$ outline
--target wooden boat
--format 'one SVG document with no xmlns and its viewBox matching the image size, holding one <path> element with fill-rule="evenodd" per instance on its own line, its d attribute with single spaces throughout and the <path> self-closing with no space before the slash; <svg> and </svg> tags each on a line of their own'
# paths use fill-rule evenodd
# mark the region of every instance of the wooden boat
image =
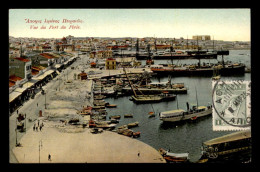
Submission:
<svg viewBox="0 0 260 172">
<path fill-rule="evenodd" d="M 126 136 L 131 137 L 133 136 L 133 131 L 129 129 L 124 129 L 126 130 L 123 130 L 122 134 Z"/>
<path fill-rule="evenodd" d="M 135 123 L 131 123 L 127 124 L 128 129 L 129 128 L 132 128 L 138 126 L 139 122 L 133 122 Z"/>
<path fill-rule="evenodd" d="M 149 117 L 155 117 L 155 113 L 154 112 L 150 112 L 148 113 Z"/>
<path fill-rule="evenodd" d="M 134 95 L 131 96 L 132 100 L 137 103 L 144 103 L 159 102 L 163 100 L 171 100 L 175 99 L 176 95 L 172 95 L 163 93 L 158 95 L 144 95 L 139 89 L 139 92 L 141 92 L 141 95 L 137 95 L 136 92 L 133 87 L 132 83 L 129 78 L 126 72 L 125 68 L 123 68 L 124 71 L 129 83 L 134 94 Z"/>
<path fill-rule="evenodd" d="M 92 108 L 95 110 L 101 109 L 105 109 L 105 106 L 93 106 Z"/>
<path fill-rule="evenodd" d="M 112 118 L 111 118 L 110 122 L 113 123 L 119 123 L 119 120 Z"/>
<path fill-rule="evenodd" d="M 120 119 L 122 117 L 119 115 L 115 115 L 113 116 L 109 116 L 110 119 Z"/>
<path fill-rule="evenodd" d="M 131 96 L 132 100 L 137 103 L 148 103 L 159 102 L 164 101 L 175 100 L 176 95 L 171 94 L 167 94 L 163 93 L 162 94 L 156 95 L 135 95 L 137 96 L 133 95 Z"/>
<path fill-rule="evenodd" d="M 133 132 L 133 136 L 134 138 L 139 137 L 140 137 L 141 132 L 137 131 L 139 132 Z"/>
<path fill-rule="evenodd" d="M 133 118 L 133 114 L 125 114 L 124 117 L 127 118 Z"/>
<path fill-rule="evenodd" d="M 116 108 L 118 106 L 115 104 L 106 104 L 105 107 L 110 108 Z"/>
<path fill-rule="evenodd" d="M 159 96 L 155 95 L 132 95 L 131 98 L 134 102 L 139 103 L 148 103 L 155 102 L 159 102 L 163 99 Z"/>
<path fill-rule="evenodd" d="M 109 105 L 109 103 L 104 101 L 105 100 L 94 100 L 93 103 L 95 106 L 105 106 Z"/>
<path fill-rule="evenodd" d="M 159 152 L 167 162 L 173 162 L 177 163 L 182 162 L 188 162 L 189 160 L 189 153 L 172 153 L 163 149 L 164 148 L 161 148 L 160 147 Z"/>
<path fill-rule="evenodd" d="M 102 95 L 95 95 L 94 98 L 94 100 L 101 100 L 106 98 L 106 96 Z"/>
<path fill-rule="evenodd" d="M 96 128 L 110 129 L 114 129 L 116 125 L 117 124 L 96 124 Z"/>
<path fill-rule="evenodd" d="M 171 93 L 186 94 L 188 89 L 186 88 L 177 88 L 175 87 L 171 88 L 167 87 L 163 88 L 155 87 L 143 86 L 139 86 L 138 89 L 139 90 L 145 94 L 158 94 L 164 91 L 169 91 L 167 92 Z M 127 87 L 122 88 L 123 93 L 129 94 L 132 91 L 130 87 L 127 86 Z"/>
<path fill-rule="evenodd" d="M 119 129 L 128 129 L 127 125 L 123 125 L 119 127 L 117 128 Z"/>
</svg>

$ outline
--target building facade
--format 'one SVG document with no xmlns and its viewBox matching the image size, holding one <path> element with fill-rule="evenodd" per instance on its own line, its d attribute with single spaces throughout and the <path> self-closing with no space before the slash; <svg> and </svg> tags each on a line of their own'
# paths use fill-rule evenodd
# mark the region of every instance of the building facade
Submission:
<svg viewBox="0 0 260 172">
<path fill-rule="evenodd" d="M 195 40 L 211 40 L 211 39 L 210 35 L 195 35 L 197 36 L 193 36 L 192 39 Z"/>
<path fill-rule="evenodd" d="M 9 77 L 13 75 L 17 76 L 24 79 L 31 79 L 32 75 L 31 76 L 32 64 L 31 60 L 19 57 L 14 57 L 16 58 L 9 58 Z"/>
<path fill-rule="evenodd" d="M 112 70 L 116 69 L 116 60 L 112 58 L 108 58 L 107 60 L 106 58 L 105 66 L 107 70 Z"/>
</svg>

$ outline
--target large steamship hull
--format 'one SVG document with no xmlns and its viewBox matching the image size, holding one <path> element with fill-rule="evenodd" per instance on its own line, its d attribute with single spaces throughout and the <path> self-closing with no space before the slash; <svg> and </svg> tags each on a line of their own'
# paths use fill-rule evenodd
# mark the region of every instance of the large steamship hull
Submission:
<svg viewBox="0 0 260 172">
<path fill-rule="evenodd" d="M 182 70 L 166 69 L 151 69 L 152 71 L 158 75 L 166 75 L 183 76 L 213 76 L 213 68 L 202 68 L 200 69 L 186 69 Z M 245 66 L 235 66 L 233 67 L 228 67 L 220 69 L 219 70 L 219 74 L 222 76 L 229 76 L 240 75 L 244 75 L 245 71 Z"/>
</svg>

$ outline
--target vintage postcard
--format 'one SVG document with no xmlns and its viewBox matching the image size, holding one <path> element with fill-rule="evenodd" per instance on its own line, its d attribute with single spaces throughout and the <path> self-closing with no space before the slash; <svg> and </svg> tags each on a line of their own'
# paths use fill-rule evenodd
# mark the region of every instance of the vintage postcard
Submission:
<svg viewBox="0 0 260 172">
<path fill-rule="evenodd" d="M 250 163 L 252 158 L 251 149 L 251 58 L 250 19 L 251 8 L 183 9 L 168 8 L 164 9 L 116 9 L 93 9 L 89 8 L 71 9 L 12 9 L 8 11 L 9 21 L 9 148 L 11 164 L 40 163 L 152 163 L 181 163 L 187 166 L 191 163 L 210 163 L 227 162 Z"/>
</svg>

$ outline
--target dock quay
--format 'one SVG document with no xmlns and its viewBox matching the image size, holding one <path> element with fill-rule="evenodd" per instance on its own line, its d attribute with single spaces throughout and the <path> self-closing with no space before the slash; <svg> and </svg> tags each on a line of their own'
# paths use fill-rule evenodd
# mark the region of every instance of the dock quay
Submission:
<svg viewBox="0 0 260 172">
<path fill-rule="evenodd" d="M 105 105 L 107 102 L 103 101 L 104 96 L 97 95 L 93 94 L 95 86 L 100 89 L 97 79 L 89 78 L 84 80 L 73 78 L 73 75 L 81 72 L 81 68 L 74 67 L 81 63 L 77 60 L 73 63 L 74 69 L 70 68 L 65 69 L 68 80 L 63 82 L 59 81 L 59 74 L 56 79 L 45 86 L 47 94 L 46 98 L 47 104 L 46 109 L 41 107 L 41 116 L 33 116 L 31 122 L 27 123 L 26 132 L 19 140 L 20 146 L 12 146 L 10 150 L 16 159 L 15 163 L 116 163 L 164 163 L 166 162 L 158 152 L 157 150 L 147 144 L 132 137 L 127 137 L 111 131 L 116 124 L 99 124 L 96 126 L 105 131 L 94 135 L 89 125 L 89 120 L 100 121 L 105 121 L 107 114 Z M 38 122 L 45 124 L 41 130 L 34 130 L 33 125 Z M 44 102 L 44 97 L 39 94 L 33 99 L 35 103 L 41 96 Z M 105 71 L 99 76 L 110 76 L 109 71 Z M 111 71 L 115 76 L 121 73 L 119 69 L 117 72 Z M 138 69 L 136 73 L 141 73 L 143 72 L 143 69 Z M 51 156 L 51 161 L 48 160 L 49 153 Z M 23 109 L 27 107 L 25 103 Z M 14 123 L 14 117 L 11 122 Z M 129 70 L 129 72 L 136 72 Z M 113 87 L 108 88 L 113 89 Z M 40 153 L 39 151 L 40 144 Z"/>
<path fill-rule="evenodd" d="M 90 129 L 86 128 L 85 129 L 76 127 L 75 126 L 65 127 L 58 123 L 52 122 L 45 122 L 45 125 L 42 131 L 37 132 L 30 128 L 25 136 L 20 141 L 23 147 L 14 147 L 13 152 L 19 163 L 116 163 L 167 163 L 162 157 L 157 150 L 142 142 L 110 131 L 104 131 L 99 134 L 92 134 Z M 39 143 L 42 144 L 40 151 L 40 157 L 39 154 Z M 49 153 L 51 156 L 51 161 L 48 160 Z M 139 152 L 141 156 L 137 156 Z"/>
</svg>

